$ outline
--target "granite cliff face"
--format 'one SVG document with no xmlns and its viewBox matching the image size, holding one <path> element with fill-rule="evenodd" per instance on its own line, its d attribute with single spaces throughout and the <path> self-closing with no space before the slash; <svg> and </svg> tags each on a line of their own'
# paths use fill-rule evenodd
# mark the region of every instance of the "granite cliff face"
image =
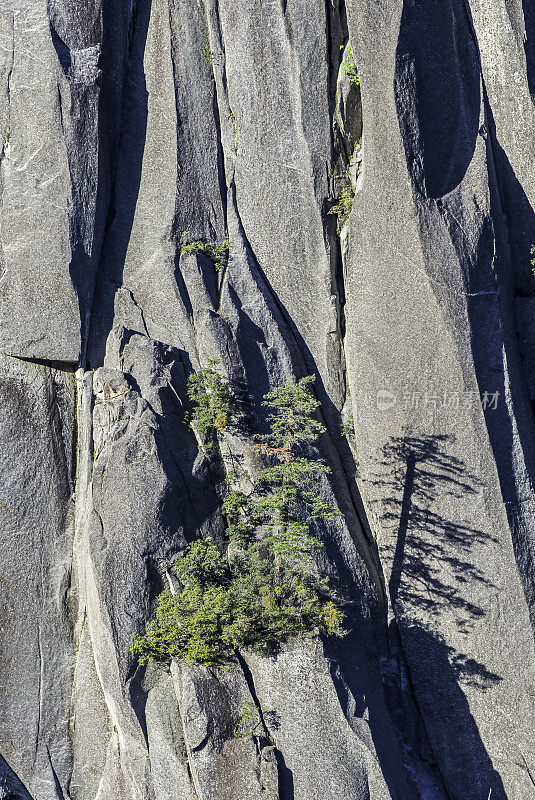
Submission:
<svg viewBox="0 0 535 800">
<path fill-rule="evenodd" d="M 0 0 L 0 643 L 0 798 L 7 800 L 491 800 L 535 799 L 534 687 L 535 557 L 535 282 L 529 261 L 535 233 L 535 4 L 528 0 L 225 0 Z M 313 372 L 327 432 L 320 447 L 333 472 L 317 491 L 343 513 L 323 528 L 321 568 L 353 602 L 348 636 L 336 641 L 289 642 L 274 659 L 243 652 L 233 668 L 137 666 L 129 652 L 133 630 L 143 630 L 170 563 L 195 536 L 220 533 L 222 468 L 206 458 L 184 416 L 187 376 L 215 357 L 240 403 L 243 424 L 224 435 L 227 452 L 246 452 L 262 395 L 272 387 Z M 234 734 L 244 702 L 254 702 L 265 720 L 262 737 L 239 739 Z M 219 270 L 195 242 L 223 243 L 228 232 L 230 252 Z M 355 192 L 350 217 L 329 213 Z M 352 54 L 361 83 L 347 69 Z"/>
</svg>

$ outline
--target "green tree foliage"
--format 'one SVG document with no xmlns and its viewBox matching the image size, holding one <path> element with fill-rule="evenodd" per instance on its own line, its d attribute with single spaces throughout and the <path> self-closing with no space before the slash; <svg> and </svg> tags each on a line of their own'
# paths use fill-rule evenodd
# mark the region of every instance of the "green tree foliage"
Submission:
<svg viewBox="0 0 535 800">
<path fill-rule="evenodd" d="M 189 377 L 187 389 L 188 398 L 193 403 L 193 410 L 190 416 L 190 420 L 194 425 L 198 433 L 203 439 L 205 449 L 208 453 L 213 450 L 218 435 L 225 430 L 231 419 L 233 408 L 232 397 L 227 383 L 214 368 L 218 365 L 218 360 L 210 359 L 207 366 L 200 369 Z"/>
<path fill-rule="evenodd" d="M 250 648 L 257 652 L 270 653 L 289 636 L 313 636 L 320 632 L 330 635 L 342 635 L 343 616 L 326 581 L 315 574 L 312 553 L 322 546 L 312 531 L 315 522 L 334 518 L 337 512 L 322 501 L 314 489 L 320 477 L 330 471 L 321 459 L 308 454 L 324 427 L 313 417 L 319 404 L 310 393 L 312 375 L 296 383 L 278 388 L 265 396 L 264 403 L 268 410 L 269 433 L 259 437 L 254 447 L 267 465 L 254 477 L 238 466 L 228 476 L 228 492 L 222 506 L 227 520 L 227 539 L 219 545 L 211 539 L 195 541 L 173 567 L 181 588 L 174 596 L 168 589 L 159 596 L 154 618 L 148 624 L 144 635 L 135 637 L 132 649 L 142 663 L 176 657 L 197 664 L 221 663 L 229 659 L 237 648 Z"/>
<path fill-rule="evenodd" d="M 328 213 L 338 217 L 338 221 L 337 228 L 339 234 L 349 218 L 351 212 L 355 193 L 351 186 L 347 185 L 342 189 L 335 205 L 331 207 Z"/>
<path fill-rule="evenodd" d="M 257 707 L 253 701 L 245 701 L 242 707 L 238 729 L 235 734 L 235 738 L 239 738 L 241 739 L 254 737 L 257 732 L 261 729 L 262 725 L 259 712 Z"/>
<path fill-rule="evenodd" d="M 221 244 L 215 244 L 211 242 L 195 241 L 182 245 L 181 250 L 181 254 L 192 254 L 200 252 L 207 256 L 212 262 L 216 271 L 223 272 L 228 262 L 230 243 L 228 232 Z M 184 238 L 189 236 L 188 232 L 183 233 Z"/>
<path fill-rule="evenodd" d="M 212 51 L 209 45 L 206 45 L 202 50 L 201 54 L 202 58 L 207 64 L 212 65 L 213 63 L 213 56 Z"/>
<path fill-rule="evenodd" d="M 352 414 L 347 418 L 345 423 L 342 424 L 340 428 L 342 436 L 349 438 L 354 436 L 354 418 Z"/>
<path fill-rule="evenodd" d="M 341 68 L 344 75 L 348 77 L 351 83 L 358 86 L 360 84 L 360 80 L 352 49 L 351 44 L 347 44 L 344 53 Z M 343 50 L 343 44 L 341 48 Z"/>
</svg>

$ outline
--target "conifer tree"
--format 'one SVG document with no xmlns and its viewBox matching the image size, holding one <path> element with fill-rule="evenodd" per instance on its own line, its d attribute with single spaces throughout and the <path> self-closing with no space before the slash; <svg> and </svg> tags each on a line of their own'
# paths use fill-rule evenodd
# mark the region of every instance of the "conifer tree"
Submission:
<svg viewBox="0 0 535 800">
<path fill-rule="evenodd" d="M 268 433 L 258 437 L 253 447 L 266 464 L 255 476 L 237 466 L 227 475 L 228 492 L 222 506 L 227 523 L 226 542 L 217 545 L 212 539 L 196 540 L 173 566 L 181 588 L 175 596 L 167 589 L 158 598 L 155 616 L 148 624 L 144 635 L 135 636 L 132 648 L 141 663 L 175 657 L 199 664 L 221 663 L 229 659 L 237 648 L 250 648 L 258 652 L 271 652 L 290 636 L 343 635 L 343 615 L 326 580 L 317 577 L 312 556 L 322 545 L 313 531 L 318 522 L 335 519 L 337 512 L 321 500 L 315 488 L 320 478 L 329 472 L 328 466 L 317 456 L 311 454 L 315 442 L 325 429 L 315 417 L 319 404 L 310 391 L 314 376 L 308 376 L 300 381 L 277 388 L 265 395 L 263 404 L 267 409 Z"/>
</svg>

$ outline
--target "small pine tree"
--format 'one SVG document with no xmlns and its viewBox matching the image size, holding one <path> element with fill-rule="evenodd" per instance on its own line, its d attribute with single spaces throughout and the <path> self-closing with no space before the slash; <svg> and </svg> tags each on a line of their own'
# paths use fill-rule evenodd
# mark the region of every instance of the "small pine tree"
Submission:
<svg viewBox="0 0 535 800">
<path fill-rule="evenodd" d="M 351 83 L 358 86 L 360 83 L 360 79 L 354 57 L 351 44 L 348 43 L 344 52 L 341 68 L 344 75 L 348 77 Z M 343 44 L 340 48 L 343 49 Z"/>
<path fill-rule="evenodd" d="M 210 453 L 213 449 L 218 435 L 224 431 L 230 422 L 233 410 L 232 396 L 227 383 L 215 369 L 219 362 L 214 359 L 210 359 L 207 366 L 200 369 L 189 377 L 187 389 L 188 397 L 194 406 L 190 419 L 204 443 L 205 450 Z"/>
<path fill-rule="evenodd" d="M 241 739 L 254 737 L 257 731 L 262 728 L 262 723 L 258 709 L 253 701 L 245 701 L 242 707 L 238 728 L 235 733 L 235 738 L 239 738 Z"/>
<path fill-rule="evenodd" d="M 329 635 L 343 635 L 343 615 L 327 582 L 314 574 L 311 554 L 322 546 L 312 531 L 314 522 L 336 518 L 337 512 L 322 501 L 312 487 L 330 470 L 320 458 L 311 456 L 309 451 L 324 428 L 314 417 L 319 404 L 310 391 L 313 375 L 295 383 L 278 388 L 264 396 L 264 404 L 268 409 L 269 433 L 259 437 L 254 447 L 268 463 L 255 478 L 241 468 L 234 468 L 228 475 L 228 493 L 222 507 L 227 520 L 227 538 L 220 548 L 211 540 L 196 540 L 174 566 L 181 590 L 174 596 L 167 590 L 159 596 L 155 617 L 148 624 L 144 635 L 135 637 L 132 649 L 142 663 L 176 657 L 198 664 L 219 663 L 229 659 L 235 649 L 248 648 L 265 653 L 272 651 L 289 636 L 310 636 L 322 632 Z M 224 551 L 230 542 L 234 545 L 232 558 Z"/>
<path fill-rule="evenodd" d="M 228 475 L 230 491 L 223 505 L 229 523 L 227 531 L 231 540 L 238 545 L 247 545 L 260 525 L 265 532 L 260 545 L 269 549 L 277 565 L 282 560 L 295 563 L 309 558 L 309 554 L 322 545 L 309 531 L 315 519 L 333 519 L 338 513 L 321 501 L 311 487 L 321 475 L 329 473 L 330 469 L 321 459 L 312 457 L 308 453 L 312 445 L 326 429 L 313 417 L 320 403 L 311 395 L 310 388 L 315 376 L 308 376 L 297 383 L 280 387 L 265 395 L 263 405 L 269 409 L 267 418 L 269 433 L 258 438 L 259 442 L 253 447 L 271 463 L 263 469 L 254 480 L 243 470 L 235 470 Z M 248 494 L 237 487 L 244 483 L 251 488 Z"/>
</svg>

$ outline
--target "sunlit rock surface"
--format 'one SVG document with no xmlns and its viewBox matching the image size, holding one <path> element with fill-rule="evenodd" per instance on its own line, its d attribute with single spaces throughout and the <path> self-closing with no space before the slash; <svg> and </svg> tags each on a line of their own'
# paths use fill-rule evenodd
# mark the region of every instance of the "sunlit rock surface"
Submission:
<svg viewBox="0 0 535 800">
<path fill-rule="evenodd" d="M 535 464 L 535 288 L 530 249 L 535 243 L 535 6 L 527 0 L 325 0 L 255 0 L 240 5 L 233 0 L 58 0 L 0 3 L 0 799 L 9 800 L 527 800 L 534 797 Z M 244 453 L 261 422 L 260 399 L 272 387 L 313 372 L 327 430 L 319 445 L 333 472 L 316 491 L 343 513 L 322 527 L 320 566 L 350 603 L 344 639 L 288 642 L 274 658 L 241 653 L 231 669 L 136 664 L 129 651 L 133 631 L 143 630 L 170 563 L 194 536 L 220 534 L 223 466 L 207 459 L 184 419 L 187 377 L 215 357 L 239 400 L 243 424 L 224 435 L 224 452 Z M 242 707 L 249 701 L 262 711 L 262 733 L 254 738 L 236 738 Z M 221 245 L 229 233 L 229 259 L 219 271 L 203 252 L 181 252 L 192 241 Z M 348 43 L 359 71 L 358 85 L 347 69 Z M 347 215 L 331 213 L 347 197 Z"/>
</svg>

